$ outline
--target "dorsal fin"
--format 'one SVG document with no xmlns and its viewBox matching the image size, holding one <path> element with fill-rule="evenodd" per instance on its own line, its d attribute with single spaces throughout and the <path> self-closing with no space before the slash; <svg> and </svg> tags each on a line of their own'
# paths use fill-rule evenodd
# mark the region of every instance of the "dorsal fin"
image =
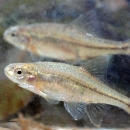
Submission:
<svg viewBox="0 0 130 130">
<path fill-rule="evenodd" d="M 82 14 L 70 24 L 73 26 L 79 27 L 79 29 L 81 29 L 90 34 L 94 36 L 96 36 L 100 37 L 101 35 L 100 29 L 97 16 L 96 11 L 95 9 L 88 11 Z"/>
<path fill-rule="evenodd" d="M 106 83 L 107 77 L 106 78 L 107 74 L 107 69 L 109 64 L 112 57 L 112 55 L 103 55 L 105 56 L 100 56 L 91 60 L 87 60 L 82 66 L 83 70 L 84 69 L 95 77 L 101 81 Z"/>
</svg>

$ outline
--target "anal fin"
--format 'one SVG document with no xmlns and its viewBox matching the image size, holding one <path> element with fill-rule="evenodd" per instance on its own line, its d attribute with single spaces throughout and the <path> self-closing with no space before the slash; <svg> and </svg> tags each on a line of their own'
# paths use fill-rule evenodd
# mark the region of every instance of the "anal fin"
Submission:
<svg viewBox="0 0 130 130">
<path fill-rule="evenodd" d="M 111 108 L 107 105 L 101 104 L 90 104 L 86 106 L 86 112 L 90 120 L 96 127 L 100 127 L 101 123 L 103 119 L 103 115 L 105 111 L 106 112 Z"/>
</svg>

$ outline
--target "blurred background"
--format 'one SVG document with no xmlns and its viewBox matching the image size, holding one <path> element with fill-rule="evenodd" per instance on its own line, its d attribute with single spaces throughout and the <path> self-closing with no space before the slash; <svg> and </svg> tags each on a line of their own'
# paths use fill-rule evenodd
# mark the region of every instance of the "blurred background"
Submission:
<svg viewBox="0 0 130 130">
<path fill-rule="evenodd" d="M 42 98 L 18 87 L 18 86 L 7 79 L 4 73 L 4 67 L 10 63 L 19 62 L 29 62 L 33 60 L 28 52 L 25 54 L 21 51 L 3 40 L 3 34 L 6 29 L 11 26 L 18 25 L 25 25 L 34 23 L 38 23 L 51 22 L 68 24 L 74 21 L 79 15 L 91 10 L 94 10 L 96 14 L 96 18 L 100 29 L 101 37 L 107 39 L 118 41 L 122 41 L 129 40 L 130 36 L 130 1 L 128 0 L 73 0 L 25 0 L 0 0 L 0 121 L 6 121 L 15 117 L 17 117 L 18 112 L 22 112 L 23 115 L 37 120 L 37 121 L 48 125 L 78 127 L 93 127 L 86 114 L 83 119 L 78 121 L 74 121 L 70 115 L 66 111 L 64 107 L 62 102 L 58 105 L 50 105 Z M 114 84 L 114 89 L 130 97 L 130 56 L 122 55 L 114 55 L 111 64 L 109 65 L 107 78 L 109 83 Z M 110 127 L 119 128 L 130 127 L 130 116 L 124 111 L 119 108 L 112 107 L 106 115 L 105 114 L 101 127 Z"/>
</svg>

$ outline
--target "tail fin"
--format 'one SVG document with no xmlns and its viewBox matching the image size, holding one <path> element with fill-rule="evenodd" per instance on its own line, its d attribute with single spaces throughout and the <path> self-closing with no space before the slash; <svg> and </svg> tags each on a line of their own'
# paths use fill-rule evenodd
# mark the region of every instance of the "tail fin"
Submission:
<svg viewBox="0 0 130 130">
<path fill-rule="evenodd" d="M 126 54 L 130 54 L 130 39 L 125 41 L 124 42 L 124 43 L 122 47 L 122 49 L 126 51 Z"/>
<path fill-rule="evenodd" d="M 130 104 L 128 105 L 129 104 L 124 104 L 121 108 L 124 110 L 130 115 Z"/>
</svg>

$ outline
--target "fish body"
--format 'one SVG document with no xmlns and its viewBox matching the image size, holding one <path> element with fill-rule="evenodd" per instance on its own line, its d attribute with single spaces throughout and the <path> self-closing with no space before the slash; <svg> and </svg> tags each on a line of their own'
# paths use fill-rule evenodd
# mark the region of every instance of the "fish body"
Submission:
<svg viewBox="0 0 130 130">
<path fill-rule="evenodd" d="M 100 67 L 100 73 L 103 67 L 105 62 L 106 63 L 110 60 L 109 56 L 101 56 L 103 57 L 95 58 L 95 59 L 88 62 L 87 63 L 86 67 L 79 67 L 62 63 L 46 62 L 24 63 L 16 63 L 8 65 L 5 69 L 5 73 L 9 79 L 10 79 L 14 82 L 18 83 L 21 87 L 29 90 L 43 97 L 49 101 L 58 101 L 54 103 L 56 103 L 60 101 L 64 101 L 64 104 L 67 111 L 71 114 L 73 118 L 77 120 L 81 118 L 85 112 L 87 113 L 92 123 L 96 126 L 100 126 L 102 119 L 100 114 L 103 108 L 104 108 L 101 104 L 108 104 L 113 105 L 119 107 L 123 109 L 128 113 L 130 114 L 130 98 L 127 97 L 109 87 L 102 82 L 101 81 L 99 77 L 99 79 L 94 76 L 94 73 L 98 75 L 100 74 L 90 65 L 94 65 L 98 67 L 98 70 Z M 86 70 L 91 68 L 91 72 Z M 100 63 L 101 67 L 98 64 Z M 100 105 L 96 105 L 96 104 L 100 104 Z"/>
<path fill-rule="evenodd" d="M 4 32 L 4 39 L 8 42 L 22 50 L 26 50 L 34 54 L 41 55 L 39 56 L 45 57 L 43 56 L 54 58 L 61 60 L 72 60 L 70 61 L 79 60 L 83 60 L 88 58 L 92 58 L 100 55 L 109 54 L 129 54 L 130 44 L 128 41 L 125 42 L 108 40 L 100 38 L 89 33 L 78 27 L 72 24 L 49 23 L 39 23 L 37 24 L 28 25 L 22 26 L 17 26 L 11 27 Z"/>
</svg>

